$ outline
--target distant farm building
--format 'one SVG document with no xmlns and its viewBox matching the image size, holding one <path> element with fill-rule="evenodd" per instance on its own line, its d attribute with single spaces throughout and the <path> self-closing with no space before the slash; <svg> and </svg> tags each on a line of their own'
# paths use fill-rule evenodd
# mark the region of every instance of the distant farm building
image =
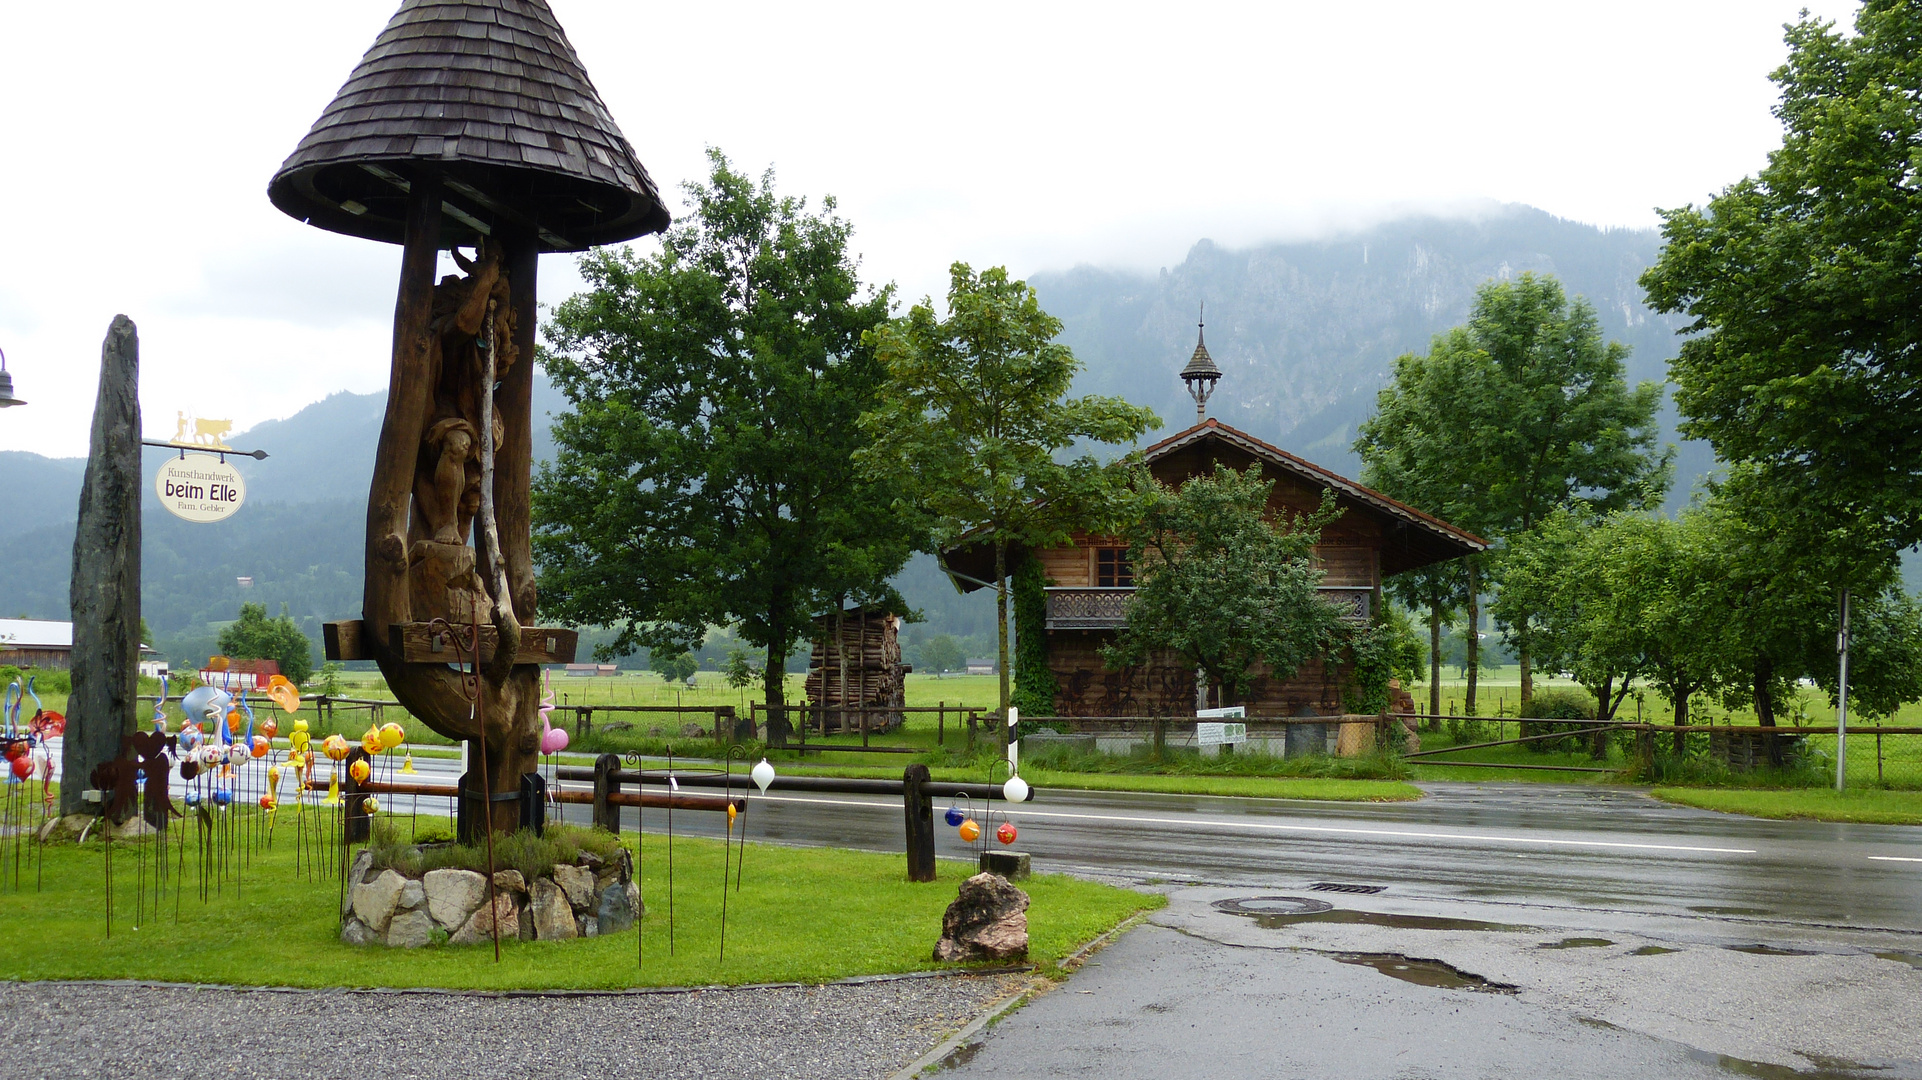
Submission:
<svg viewBox="0 0 1922 1080">
<path fill-rule="evenodd" d="M 570 663 L 565 666 L 564 674 L 568 677 L 613 677 L 619 674 L 617 665 L 610 663 Z"/>
<path fill-rule="evenodd" d="M 70 670 L 73 644 L 73 627 L 70 621 L 18 619 L 0 619 L 0 665 L 58 670 Z M 141 656 L 140 673 L 147 676 L 151 665 L 156 665 L 164 672 L 166 662 L 158 660 L 158 652 L 144 642 L 140 647 Z"/>
<path fill-rule="evenodd" d="M 277 661 L 270 659 L 232 659 L 224 670 L 217 670 L 212 667 L 203 667 L 197 673 L 199 679 L 204 684 L 230 691 L 243 690 L 255 690 L 266 686 L 274 676 L 281 674 Z"/>
</svg>

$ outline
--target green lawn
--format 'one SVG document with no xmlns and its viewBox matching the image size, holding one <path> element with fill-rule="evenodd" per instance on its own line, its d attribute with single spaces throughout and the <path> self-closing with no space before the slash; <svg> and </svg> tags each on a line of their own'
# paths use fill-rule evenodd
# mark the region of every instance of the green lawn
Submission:
<svg viewBox="0 0 1922 1080">
<path fill-rule="evenodd" d="M 1663 801 L 1717 811 L 1767 818 L 1891 824 L 1922 825 L 1922 792 L 1863 789 L 1838 793 L 1831 789 L 1748 789 L 1659 787 L 1650 793 Z"/>
<path fill-rule="evenodd" d="M 0 918 L 9 929 L 8 977 L 16 979 L 130 979 L 263 985 L 488 988 L 601 988 L 828 980 L 854 975 L 940 968 L 930 958 L 944 911 L 970 867 L 944 860 L 938 883 L 907 883 L 902 856 L 749 844 L 743 889 L 729 898 L 726 960 L 718 959 L 723 846 L 709 841 L 678 839 L 674 845 L 674 944 L 670 956 L 665 838 L 649 833 L 643 854 L 645 953 L 637 969 L 635 933 L 555 943 L 505 943 L 498 965 L 490 947 L 395 950 L 343 946 L 337 936 L 338 879 L 297 878 L 285 835 L 272 855 L 256 854 L 236 900 L 231 890 L 203 904 L 194 896 L 194 855 L 188 854 L 188 881 L 176 921 L 171 882 L 159 918 L 136 929 L 131 919 L 139 858 L 125 842 L 114 846 L 115 922 L 109 939 L 104 922 L 103 851 L 98 843 L 47 848 L 44 889 L 36 890 L 32 864 L 25 866 L 20 889 L 0 891 Z M 1160 906 L 1160 898 L 1057 875 L 1039 875 L 1020 884 L 1030 895 L 1031 958 L 1044 969 L 1140 910 Z"/>
</svg>

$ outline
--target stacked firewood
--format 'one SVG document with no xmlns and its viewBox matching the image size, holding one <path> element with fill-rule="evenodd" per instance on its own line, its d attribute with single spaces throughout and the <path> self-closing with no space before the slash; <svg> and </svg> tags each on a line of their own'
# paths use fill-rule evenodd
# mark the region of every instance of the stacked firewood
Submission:
<svg viewBox="0 0 1922 1080">
<path fill-rule="evenodd" d="M 823 614 L 814 621 L 814 643 L 804 691 L 811 706 L 825 711 L 825 731 L 862 731 L 862 715 L 853 709 L 886 710 L 904 705 L 904 676 L 911 669 L 901 662 L 897 616 L 878 608 L 843 610 L 838 620 L 834 613 Z M 890 711 L 868 711 L 865 729 L 871 732 L 891 730 L 902 722 L 902 713 Z M 824 716 L 817 714 L 809 717 L 809 727 L 820 731 Z"/>
</svg>

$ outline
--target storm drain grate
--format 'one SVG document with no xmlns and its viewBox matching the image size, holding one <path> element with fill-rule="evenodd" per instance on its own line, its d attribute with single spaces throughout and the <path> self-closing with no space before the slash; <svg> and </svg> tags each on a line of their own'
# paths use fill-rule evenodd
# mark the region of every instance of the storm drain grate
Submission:
<svg viewBox="0 0 1922 1080">
<path fill-rule="evenodd" d="M 1333 905 L 1317 899 L 1281 896 L 1259 896 L 1254 897 L 1226 899 L 1213 902 L 1211 906 L 1217 910 L 1234 914 L 1256 916 L 1286 916 L 1312 914 L 1332 910 Z"/>
<path fill-rule="evenodd" d="M 1387 887 L 1382 885 L 1368 885 L 1347 883 L 1320 882 L 1310 885 L 1311 890 L 1315 891 L 1354 894 L 1376 894 L 1384 892 Z"/>
</svg>

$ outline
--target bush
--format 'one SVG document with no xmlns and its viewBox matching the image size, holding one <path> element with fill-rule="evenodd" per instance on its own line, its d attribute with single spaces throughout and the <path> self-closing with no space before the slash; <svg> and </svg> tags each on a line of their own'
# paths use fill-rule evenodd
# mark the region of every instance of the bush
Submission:
<svg viewBox="0 0 1922 1080">
<path fill-rule="evenodd" d="M 1599 710 L 1595 697 L 1583 688 L 1550 688 L 1532 695 L 1529 711 L 1534 720 L 1567 721 L 1563 723 L 1545 723 L 1525 721 L 1519 725 L 1523 737 L 1551 734 L 1562 731 L 1571 731 L 1592 725 Z M 1537 752 L 1579 749 L 1580 737 L 1572 736 L 1565 739 L 1541 739 L 1524 745 Z"/>
</svg>

